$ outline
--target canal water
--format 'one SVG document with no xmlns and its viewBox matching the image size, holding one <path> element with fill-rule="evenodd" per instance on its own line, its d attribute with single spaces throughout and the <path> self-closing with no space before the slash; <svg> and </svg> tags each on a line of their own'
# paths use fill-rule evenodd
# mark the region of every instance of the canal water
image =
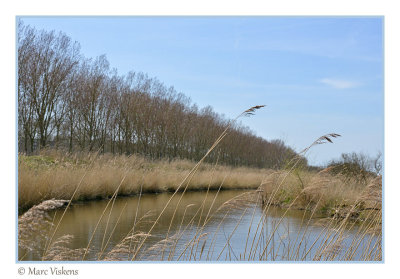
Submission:
<svg viewBox="0 0 400 279">
<path fill-rule="evenodd" d="M 44 240 L 37 250 L 30 251 L 19 248 L 19 259 L 31 261 L 43 260 L 43 254 L 54 254 L 63 260 L 95 260 L 181 261 L 301 261 L 324 260 L 372 261 L 381 260 L 381 235 L 365 231 L 366 225 L 354 225 L 344 227 L 303 210 L 289 210 L 277 207 L 266 208 L 261 204 L 259 194 L 254 191 L 233 191 L 177 193 L 174 197 L 171 193 L 153 194 L 145 194 L 140 196 L 120 197 L 113 201 L 105 200 L 77 203 L 73 204 L 65 214 L 51 242 L 52 246 L 44 253 L 54 230 L 54 225 L 47 230 L 43 230 L 40 235 L 32 235 L 32 241 Z M 56 225 L 62 215 L 64 208 L 50 213 L 49 219 Z"/>
</svg>

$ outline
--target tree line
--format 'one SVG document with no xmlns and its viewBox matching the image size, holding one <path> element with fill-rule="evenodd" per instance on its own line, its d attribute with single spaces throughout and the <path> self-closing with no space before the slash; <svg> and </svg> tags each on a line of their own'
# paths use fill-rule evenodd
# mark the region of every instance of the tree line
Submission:
<svg viewBox="0 0 400 279">
<path fill-rule="evenodd" d="M 18 76 L 17 80 L 18 102 L 18 142 L 19 152 L 30 154 L 47 147 L 64 149 L 70 152 L 79 151 L 97 151 L 124 154 L 140 154 L 153 159 L 166 158 L 184 158 L 198 161 L 230 122 L 210 107 L 200 108 L 183 94 L 144 73 L 132 71 L 125 75 L 120 75 L 112 68 L 104 55 L 94 58 L 85 58 L 80 52 L 80 45 L 65 34 L 53 31 L 37 30 L 19 21 L 18 26 Z M 280 140 L 269 141 L 257 136 L 248 128 L 236 123 L 231 129 L 230 133 L 210 156 L 208 160 L 214 161 L 218 158 L 219 162 L 224 164 L 275 168 L 281 167 L 297 153 Z"/>
</svg>

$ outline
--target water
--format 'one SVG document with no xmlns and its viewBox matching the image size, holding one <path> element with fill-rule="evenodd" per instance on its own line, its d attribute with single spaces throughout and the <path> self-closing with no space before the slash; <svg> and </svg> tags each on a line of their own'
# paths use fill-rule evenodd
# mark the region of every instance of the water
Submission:
<svg viewBox="0 0 400 279">
<path fill-rule="evenodd" d="M 380 238 L 376 235 L 359 233 L 364 227 L 354 226 L 338 231 L 338 224 L 328 223 L 321 225 L 321 219 L 306 211 L 270 207 L 267 212 L 260 203 L 257 193 L 241 191 L 223 191 L 218 193 L 192 192 L 177 195 L 171 199 L 172 194 L 167 193 L 117 198 L 114 203 L 105 200 L 74 204 L 66 213 L 52 241 L 56 243 L 64 236 L 65 240 L 59 248 L 54 243 L 53 250 L 58 255 L 69 255 L 61 259 L 74 260 L 82 260 L 83 252 L 90 242 L 90 249 L 84 256 L 84 260 L 121 260 L 164 261 L 168 260 L 179 261 L 257 261 L 261 260 L 278 261 L 307 261 L 315 259 L 324 260 L 376 260 L 380 246 Z M 41 260 L 47 240 L 52 235 L 52 231 L 42 231 L 43 244 L 34 251 L 19 250 L 19 256 L 24 255 L 23 260 Z M 50 217 L 56 225 L 63 212 L 62 208 L 54 212 Z M 155 226 L 154 222 L 163 210 L 163 212 Z M 72 239 L 64 235 L 73 235 Z M 340 237 L 340 241 L 332 241 Z M 32 238 L 39 239 L 37 235 Z"/>
</svg>

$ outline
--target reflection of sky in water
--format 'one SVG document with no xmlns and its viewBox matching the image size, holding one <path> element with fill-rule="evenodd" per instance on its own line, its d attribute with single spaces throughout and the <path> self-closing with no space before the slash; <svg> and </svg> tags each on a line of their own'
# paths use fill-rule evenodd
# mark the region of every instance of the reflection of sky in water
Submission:
<svg viewBox="0 0 400 279">
<path fill-rule="evenodd" d="M 326 249 L 321 251 L 321 244 L 327 244 L 338 237 L 334 230 L 309 222 L 310 213 L 304 211 L 270 208 L 264 219 L 261 206 L 247 200 L 224 203 L 244 192 L 238 191 L 222 191 L 215 200 L 216 192 L 209 193 L 202 210 L 200 206 L 205 198 L 205 192 L 193 192 L 185 194 L 176 208 L 178 201 L 181 196 L 177 195 L 171 202 L 141 249 L 145 252 L 138 255 L 140 260 L 215 260 L 312 260 L 316 255 L 333 260 L 347 259 L 350 254 L 353 261 L 365 257 L 365 250 L 369 250 L 376 244 L 377 238 L 367 235 L 360 241 L 356 226 L 341 235 L 341 245 L 336 245 L 338 241 L 333 245 L 325 245 Z M 141 196 L 138 210 L 138 197 L 118 198 L 112 206 L 112 212 L 106 211 L 100 223 L 92 240 L 92 251 L 88 254 L 87 259 L 96 260 L 96 256 L 102 246 L 109 240 L 104 255 L 123 239 L 131 229 L 136 218 L 138 223 L 135 228 L 135 232 L 147 232 L 171 196 L 170 194 L 148 195 Z M 74 205 L 66 214 L 56 236 L 68 234 L 74 235 L 74 239 L 70 244 L 70 248 L 81 248 L 86 247 L 108 201 L 96 201 Z M 165 237 L 169 230 L 169 237 L 180 236 L 177 242 L 160 243 Z M 197 229 L 203 224 L 206 215 L 212 216 L 201 231 Z M 31 253 L 24 260 L 38 260 L 38 257 Z M 328 257 L 333 250 L 336 255 L 335 259 Z M 170 221 L 174 213 L 176 207 L 174 221 L 170 227 Z M 120 254 L 122 259 L 129 260 L 128 256 Z M 62 211 L 57 211 L 56 218 L 61 216 Z M 353 251 L 346 249 L 351 246 L 357 248 Z M 146 213 L 150 216 L 139 221 Z M 286 212 L 285 218 L 280 218 Z M 198 218 L 200 211 L 202 218 Z M 103 233 L 107 227 L 107 234 Z"/>
</svg>

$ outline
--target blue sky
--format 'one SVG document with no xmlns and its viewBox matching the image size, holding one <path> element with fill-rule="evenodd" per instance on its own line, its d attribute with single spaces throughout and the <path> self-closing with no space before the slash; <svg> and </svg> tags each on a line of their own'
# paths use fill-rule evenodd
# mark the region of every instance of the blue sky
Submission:
<svg viewBox="0 0 400 279">
<path fill-rule="evenodd" d="M 250 118 L 241 119 L 243 124 L 250 127 L 256 134 L 267 139 L 282 139 L 299 152 L 321 135 L 333 132 L 343 135 L 332 144 L 321 145 L 312 149 L 308 156 L 311 164 L 323 164 L 345 152 L 363 152 L 373 155 L 383 150 L 384 119 L 383 56 L 383 17 L 377 17 L 22 17 L 24 22 L 39 29 L 62 31 L 81 44 L 81 53 L 88 57 L 94 57 L 105 54 L 113 67 L 122 75 L 131 70 L 144 72 L 183 93 L 201 107 L 211 105 L 215 111 L 231 119 L 251 106 L 264 104 L 268 106 Z"/>
</svg>

